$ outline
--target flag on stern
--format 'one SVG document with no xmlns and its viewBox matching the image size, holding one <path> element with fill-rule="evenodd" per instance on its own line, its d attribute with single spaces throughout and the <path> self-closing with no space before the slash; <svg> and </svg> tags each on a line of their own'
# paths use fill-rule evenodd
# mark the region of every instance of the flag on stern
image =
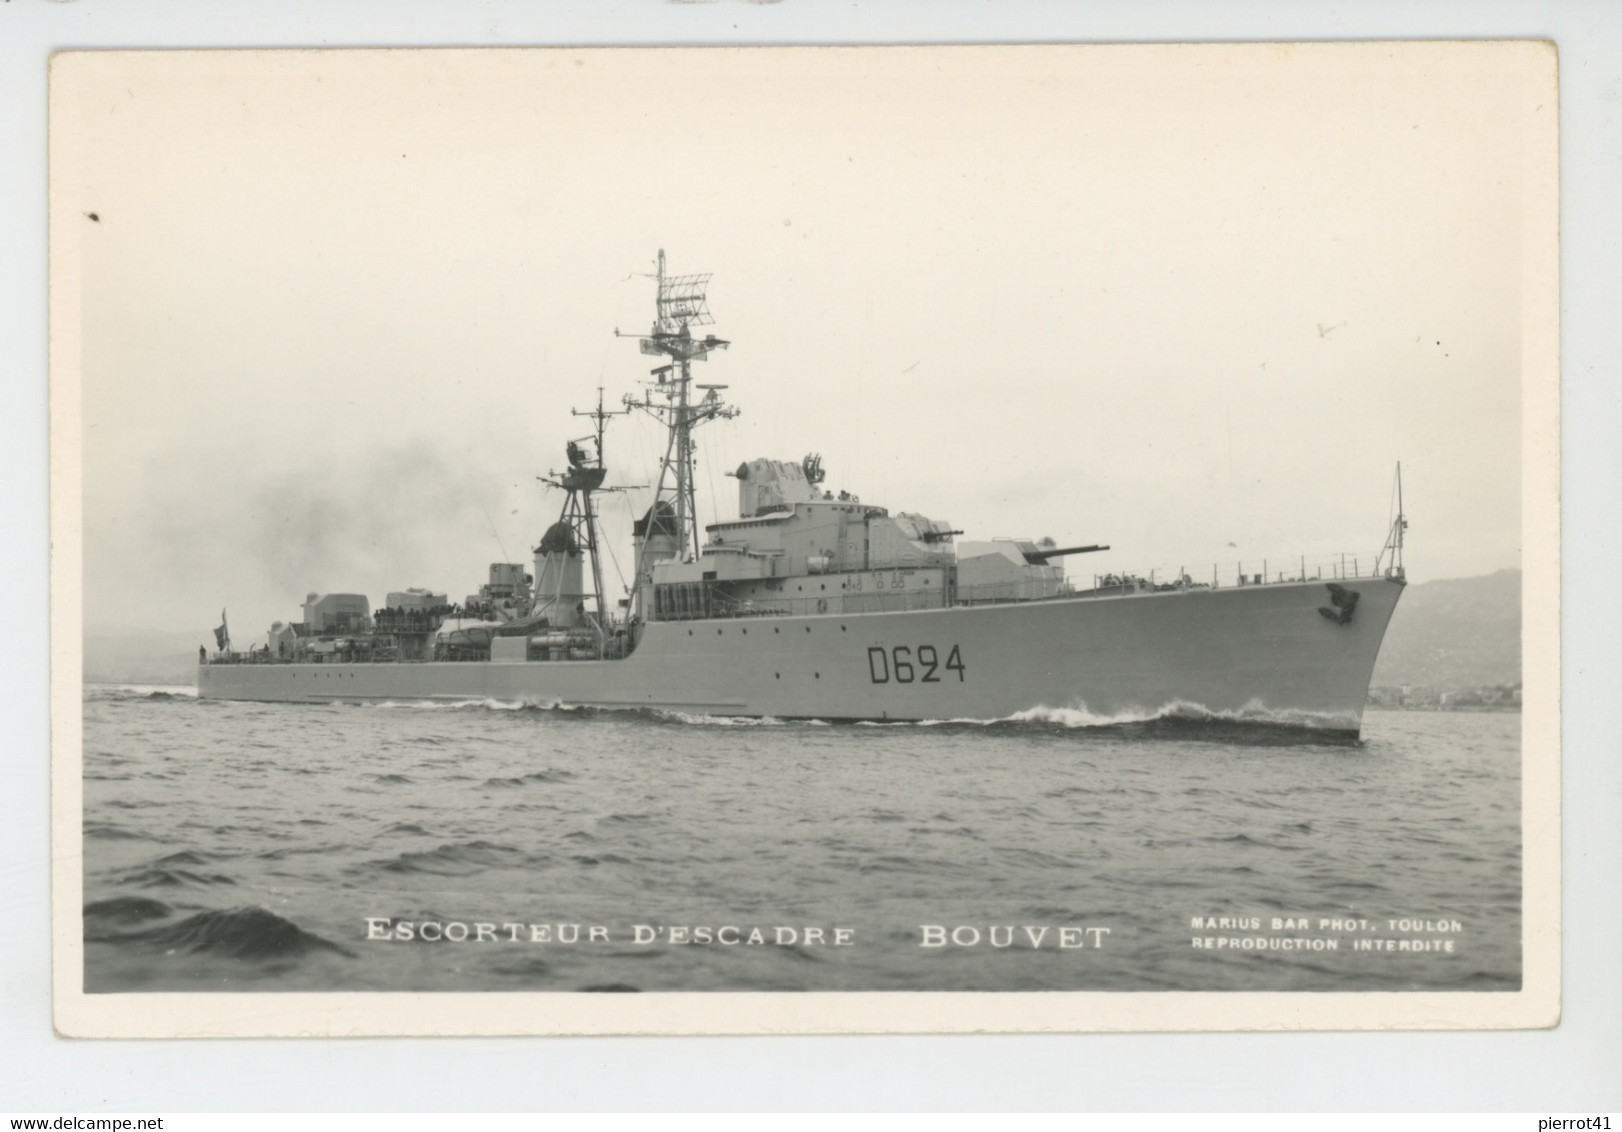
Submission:
<svg viewBox="0 0 1622 1132">
<path fill-rule="evenodd" d="M 222 621 L 221 625 L 214 630 L 217 646 L 220 650 L 224 651 L 228 649 L 229 641 L 228 625 L 226 616 L 226 612 L 223 608 L 221 617 Z"/>
</svg>

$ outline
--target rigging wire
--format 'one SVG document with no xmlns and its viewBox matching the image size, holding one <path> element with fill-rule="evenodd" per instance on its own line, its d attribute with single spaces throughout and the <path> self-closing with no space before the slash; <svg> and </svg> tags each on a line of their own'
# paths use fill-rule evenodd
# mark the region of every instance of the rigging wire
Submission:
<svg viewBox="0 0 1622 1132">
<path fill-rule="evenodd" d="M 492 517 L 481 496 L 475 490 L 474 497 L 491 528 L 492 534 L 502 553 L 502 559 L 504 563 L 510 561 L 504 545 Z"/>
<path fill-rule="evenodd" d="M 626 583 L 624 575 L 613 549 L 613 540 L 603 537 L 602 543 L 609 556 L 622 589 L 629 593 L 629 587 Z M 634 507 L 630 502 L 628 490 L 624 496 L 628 508 L 632 514 L 634 524 Z"/>
<path fill-rule="evenodd" d="M 709 502 L 715 522 L 719 523 L 721 518 L 717 501 L 717 496 L 714 473 L 713 446 L 707 440 L 703 443 L 709 489 Z M 697 534 L 695 530 L 695 543 L 698 543 Z"/>
</svg>

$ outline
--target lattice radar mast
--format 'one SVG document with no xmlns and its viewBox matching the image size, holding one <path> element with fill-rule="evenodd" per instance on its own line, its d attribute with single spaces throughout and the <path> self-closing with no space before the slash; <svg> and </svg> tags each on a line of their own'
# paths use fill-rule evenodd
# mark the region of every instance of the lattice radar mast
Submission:
<svg viewBox="0 0 1622 1132">
<path fill-rule="evenodd" d="M 739 412 L 720 397 L 726 385 L 693 385 L 690 363 L 705 360 L 711 351 L 728 347 L 730 343 L 711 334 L 697 339 L 690 328 L 713 324 L 705 296 L 710 273 L 673 276 L 666 274 L 665 252 L 660 249 L 657 261 L 656 317 L 649 335 L 638 340 L 642 354 L 671 358 L 670 362 L 654 369 L 642 395 L 626 395 L 624 403 L 628 409 L 640 409 L 659 421 L 667 431 L 667 448 L 662 459 L 650 515 L 658 515 L 663 501 L 675 514 L 679 558 L 684 561 L 696 560 L 700 545 L 696 504 L 693 429 L 711 420 L 734 418 Z M 645 565 L 639 556 L 635 575 L 638 592 Z"/>
</svg>

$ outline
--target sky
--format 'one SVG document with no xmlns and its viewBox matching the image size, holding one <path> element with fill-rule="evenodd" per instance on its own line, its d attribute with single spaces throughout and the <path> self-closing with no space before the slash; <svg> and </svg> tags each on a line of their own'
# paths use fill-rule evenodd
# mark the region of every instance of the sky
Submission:
<svg viewBox="0 0 1622 1132">
<path fill-rule="evenodd" d="M 1071 563 L 1072 576 L 1336 554 L 1374 555 L 1386 535 L 1394 467 L 1402 461 L 1412 580 L 1470 576 L 1520 564 L 1527 191 L 1525 124 L 1539 109 L 1522 47 L 1484 43 L 1207 47 L 97 53 L 56 58 L 52 92 L 54 224 L 77 221 L 54 254 L 71 257 L 77 301 L 61 305 L 83 400 L 84 621 L 89 630 L 211 627 L 226 606 L 240 643 L 317 591 L 477 590 L 491 561 L 523 561 L 563 503 L 535 478 L 563 464 L 563 442 L 588 430 L 570 411 L 637 391 L 655 363 L 626 338 L 651 322 L 657 250 L 675 273 L 711 272 L 712 330 L 733 344 L 696 368 L 742 411 L 701 431 L 697 479 L 703 521 L 735 515 L 735 484 L 723 474 L 748 458 L 822 455 L 830 488 L 950 522 L 968 538 L 1039 537 L 1113 548 Z M 652 422 L 627 418 L 609 426 L 610 481 L 629 490 L 602 499 L 610 591 L 629 567 L 629 517 L 647 505 L 660 441 Z"/>
</svg>

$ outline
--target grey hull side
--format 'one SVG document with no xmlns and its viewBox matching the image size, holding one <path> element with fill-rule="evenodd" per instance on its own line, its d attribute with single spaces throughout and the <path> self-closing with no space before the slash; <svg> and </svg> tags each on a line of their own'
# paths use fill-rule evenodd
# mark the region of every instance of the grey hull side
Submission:
<svg viewBox="0 0 1622 1132">
<path fill-rule="evenodd" d="M 1343 624 L 1320 611 L 1334 612 L 1326 583 L 1308 582 L 875 614 L 745 618 L 649 624 L 634 655 L 618 661 L 226 664 L 200 665 L 197 691 L 205 698 L 290 702 L 484 699 L 611 708 L 647 708 L 703 714 L 844 720 L 1001 719 L 1035 711 L 1080 712 L 1099 719 L 1141 719 L 1176 711 L 1357 733 L 1378 649 L 1404 584 L 1377 577 L 1344 582 L 1360 596 L 1351 619 Z"/>
</svg>

